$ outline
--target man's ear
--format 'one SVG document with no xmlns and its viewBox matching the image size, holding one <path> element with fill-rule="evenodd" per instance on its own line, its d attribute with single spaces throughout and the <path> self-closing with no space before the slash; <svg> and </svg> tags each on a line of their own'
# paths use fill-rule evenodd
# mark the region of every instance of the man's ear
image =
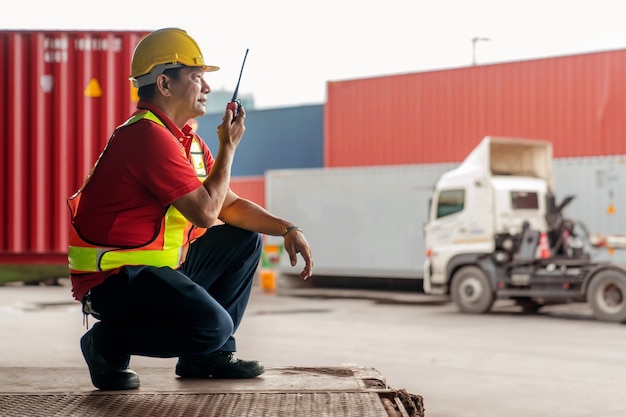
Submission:
<svg viewBox="0 0 626 417">
<path fill-rule="evenodd" d="M 157 88 L 161 93 L 165 95 L 169 95 L 170 84 L 170 80 L 168 76 L 164 74 L 159 74 L 156 79 L 156 84 Z"/>
</svg>

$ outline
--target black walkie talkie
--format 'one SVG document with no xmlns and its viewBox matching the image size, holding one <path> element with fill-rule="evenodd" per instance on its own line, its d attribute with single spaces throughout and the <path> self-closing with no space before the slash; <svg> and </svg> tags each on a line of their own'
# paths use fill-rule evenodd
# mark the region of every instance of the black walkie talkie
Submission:
<svg viewBox="0 0 626 417">
<path fill-rule="evenodd" d="M 241 79 L 242 74 L 246 59 L 249 49 L 246 49 L 242 65 L 237 83 L 231 101 L 228 103 L 226 108 L 232 110 L 233 114 L 233 120 L 238 116 L 241 106 L 241 101 L 237 98 L 239 86 Z"/>
</svg>

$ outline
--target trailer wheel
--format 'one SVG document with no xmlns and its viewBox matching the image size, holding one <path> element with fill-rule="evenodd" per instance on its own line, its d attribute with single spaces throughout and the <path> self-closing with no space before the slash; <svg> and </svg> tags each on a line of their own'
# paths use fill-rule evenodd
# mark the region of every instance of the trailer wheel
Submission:
<svg viewBox="0 0 626 417">
<path fill-rule="evenodd" d="M 587 299 L 592 308 L 595 317 L 600 320 L 610 322 L 626 322 L 626 277 L 623 273 L 613 270 L 604 270 L 596 274 L 592 279 L 588 288 Z"/>
<path fill-rule="evenodd" d="M 480 268 L 472 266 L 467 266 L 458 270 L 454 275 L 452 280 L 451 291 L 452 299 L 461 312 L 477 314 L 481 314 L 489 312 L 494 302 L 495 296 L 493 291 L 485 274 Z"/>
</svg>

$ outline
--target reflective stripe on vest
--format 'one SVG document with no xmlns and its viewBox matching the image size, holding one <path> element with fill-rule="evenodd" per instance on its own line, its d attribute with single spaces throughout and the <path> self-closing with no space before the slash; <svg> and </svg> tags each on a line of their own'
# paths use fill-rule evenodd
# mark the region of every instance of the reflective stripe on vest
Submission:
<svg viewBox="0 0 626 417">
<path fill-rule="evenodd" d="M 100 247 L 91 245 L 82 239 L 74 227 L 70 228 L 70 244 L 68 252 L 69 267 L 72 273 L 106 271 L 126 265 L 148 265 L 160 267 L 165 266 L 176 268 L 184 261 L 186 255 L 190 237 L 197 238 L 204 234 L 205 229 L 193 227 L 177 209 L 170 205 L 161 223 L 159 235 L 149 243 L 138 248 L 126 249 L 111 247 Z M 152 113 L 147 111 L 133 116 L 121 126 L 127 126 L 144 118 L 155 122 L 164 127 L 166 126 Z M 81 189 L 67 200 L 73 219 L 77 210 L 81 193 L 89 180 L 86 180 Z M 92 171 L 97 167 L 97 161 Z"/>
</svg>

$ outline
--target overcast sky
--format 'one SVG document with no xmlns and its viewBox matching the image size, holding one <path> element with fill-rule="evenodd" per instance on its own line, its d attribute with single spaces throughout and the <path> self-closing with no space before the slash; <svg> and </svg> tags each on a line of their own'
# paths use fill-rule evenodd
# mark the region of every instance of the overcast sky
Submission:
<svg viewBox="0 0 626 417">
<path fill-rule="evenodd" d="M 233 90 L 246 48 L 250 49 L 239 92 L 254 95 L 257 109 L 325 103 L 327 81 L 333 81 L 466 66 L 471 65 L 473 57 L 472 38 L 479 37 L 491 40 L 476 42 L 475 55 L 478 65 L 605 50 L 626 48 L 626 2 L 619 0 L 523 0 L 387 0 L 383 1 L 327 0 L 302 1 L 272 0 L 207 1 L 157 0 L 143 2 L 115 0 L 98 1 L 80 0 L 32 0 L 14 1 L 0 13 L 0 29 L 119 30 L 151 30 L 167 27 L 179 27 L 188 31 L 201 44 L 207 63 L 221 66 L 220 72 L 207 74 L 206 79 L 214 90 Z"/>
</svg>

